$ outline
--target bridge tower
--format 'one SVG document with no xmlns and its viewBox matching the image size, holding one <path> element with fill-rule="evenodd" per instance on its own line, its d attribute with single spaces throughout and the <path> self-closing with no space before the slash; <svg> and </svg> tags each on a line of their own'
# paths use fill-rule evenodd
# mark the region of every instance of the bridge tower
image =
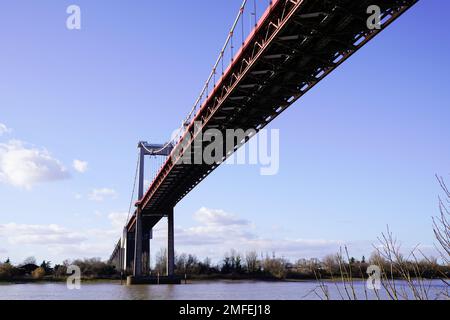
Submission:
<svg viewBox="0 0 450 320">
<path fill-rule="evenodd" d="M 124 272 L 132 271 L 134 278 L 139 278 L 146 275 L 150 269 L 150 242 L 153 238 L 153 228 L 155 219 L 159 220 L 163 217 L 167 217 L 168 221 L 167 275 L 170 277 L 174 275 L 174 229 L 173 208 L 157 216 L 146 216 L 145 210 L 140 206 L 140 202 L 144 196 L 145 174 L 145 156 L 160 157 L 169 157 L 173 149 L 173 145 L 169 143 L 164 145 L 155 144 L 151 144 L 142 140 L 138 145 L 139 153 L 138 184 L 138 200 L 135 213 L 136 218 L 134 230 L 129 230 L 125 227 L 121 243 L 122 247 L 122 268 Z"/>
</svg>

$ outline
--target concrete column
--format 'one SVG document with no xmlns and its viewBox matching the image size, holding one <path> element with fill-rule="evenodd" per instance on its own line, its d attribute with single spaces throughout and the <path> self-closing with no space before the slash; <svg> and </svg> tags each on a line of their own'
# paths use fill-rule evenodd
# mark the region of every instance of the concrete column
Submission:
<svg viewBox="0 0 450 320">
<path fill-rule="evenodd" d="M 135 236 L 135 244 L 134 265 L 134 271 L 133 273 L 134 277 L 138 277 L 142 276 L 142 245 L 143 239 L 142 220 L 142 216 L 141 209 L 138 207 L 136 214 Z"/>
<path fill-rule="evenodd" d="M 125 267 L 125 271 L 128 272 L 133 271 L 132 269 L 134 264 L 135 244 L 135 233 L 133 232 L 127 232 L 126 237 L 127 241 L 126 239 L 125 260 L 126 258 Z"/>
<path fill-rule="evenodd" d="M 125 250 L 123 246 L 120 250 L 120 271 L 124 273 L 125 274 L 126 269 L 125 265 L 126 263 L 126 259 Z"/>
<path fill-rule="evenodd" d="M 145 151 L 141 142 L 140 147 L 140 151 L 139 170 L 138 191 L 138 200 L 142 200 L 144 193 L 144 181 L 145 161 Z"/>
<path fill-rule="evenodd" d="M 148 275 L 150 268 L 149 262 L 150 246 L 150 231 L 144 227 L 143 232 L 142 252 L 143 273 L 144 275 Z"/>
<path fill-rule="evenodd" d="M 168 240 L 167 261 L 167 275 L 170 277 L 174 276 L 175 262 L 174 238 L 174 210 L 172 207 L 168 213 Z"/>
<path fill-rule="evenodd" d="M 121 270 L 125 272 L 127 269 L 127 244 L 128 234 L 126 226 L 123 230 L 122 240 L 121 257 Z"/>
<path fill-rule="evenodd" d="M 149 236 L 149 245 L 148 249 L 149 255 L 149 260 L 148 262 L 149 266 L 148 266 L 150 273 L 152 270 L 152 268 L 151 263 L 152 265 L 151 255 L 152 251 L 151 250 L 151 241 L 153 238 L 153 229 L 150 229 Z"/>
</svg>

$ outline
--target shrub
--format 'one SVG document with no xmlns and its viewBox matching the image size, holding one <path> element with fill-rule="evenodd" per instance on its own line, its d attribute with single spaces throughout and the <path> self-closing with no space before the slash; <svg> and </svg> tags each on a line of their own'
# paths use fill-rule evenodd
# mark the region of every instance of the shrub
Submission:
<svg viewBox="0 0 450 320">
<path fill-rule="evenodd" d="M 92 278 L 99 277 L 108 277 L 117 274 L 115 267 L 102 261 L 98 258 L 89 259 L 75 260 L 70 264 L 78 266 L 81 270 L 82 276 Z"/>
<path fill-rule="evenodd" d="M 10 280 L 16 275 L 17 271 L 10 263 L 2 263 L 4 264 L 0 264 L 0 280 Z"/>
<path fill-rule="evenodd" d="M 40 267 L 36 269 L 32 272 L 32 277 L 35 279 L 43 279 L 45 277 L 46 273 L 45 269 L 41 267 Z"/>
<path fill-rule="evenodd" d="M 266 258 L 263 262 L 264 272 L 278 279 L 283 279 L 286 277 L 287 271 L 285 267 L 287 262 L 283 259 L 278 259 L 274 257 L 272 258 L 266 257 Z"/>
</svg>

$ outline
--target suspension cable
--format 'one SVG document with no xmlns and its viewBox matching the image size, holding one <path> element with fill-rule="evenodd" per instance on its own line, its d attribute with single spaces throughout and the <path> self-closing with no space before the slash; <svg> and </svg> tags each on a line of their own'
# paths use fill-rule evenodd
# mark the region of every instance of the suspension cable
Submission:
<svg viewBox="0 0 450 320">
<path fill-rule="evenodd" d="M 222 76 L 224 76 L 224 66 L 225 54 L 229 45 L 230 45 L 231 57 L 231 62 L 233 62 L 234 58 L 233 36 L 237 27 L 239 27 L 239 21 L 241 18 L 242 46 L 245 46 L 244 24 L 245 12 L 245 8 L 249 0 L 243 0 L 237 16 L 233 24 L 223 47 L 220 52 L 219 56 L 216 61 L 209 76 L 202 89 L 198 97 L 188 115 L 182 123 L 177 132 L 173 137 L 158 150 L 149 150 L 142 142 L 140 146 L 151 155 L 156 153 L 160 153 L 168 147 L 176 145 L 183 133 L 192 121 L 192 117 L 205 96 L 209 98 L 209 89 L 211 81 L 214 80 L 213 88 L 216 88 L 216 73 L 221 64 L 222 72 Z M 137 178 L 139 169 L 140 157 L 138 154 L 134 182 L 127 219 L 128 224 L 133 206 L 133 202 L 136 191 Z M 167 156 L 163 159 L 159 159 L 156 156 L 155 169 L 153 181 L 158 176 L 158 167 L 161 168 L 167 160 Z M 256 0 L 253 0 L 253 10 L 255 11 L 250 14 L 254 15 L 255 23 L 254 27 L 256 28 L 257 24 L 257 7 Z M 158 160 L 162 160 L 160 164 Z M 270 6 L 271 1 L 269 3 Z"/>
<path fill-rule="evenodd" d="M 248 1 L 249 0 L 243 0 L 237 16 L 232 26 L 224 45 L 214 66 L 198 97 L 188 115 L 182 123 L 176 135 L 159 150 L 155 151 L 157 153 L 162 151 L 172 144 L 173 144 L 179 141 L 176 141 L 181 135 L 183 131 L 189 124 L 199 104 L 202 100 L 205 95 L 208 96 L 208 92 L 211 80 L 215 79 L 216 71 L 221 63 L 222 65 L 222 76 L 224 73 L 224 58 L 227 47 L 231 42 L 231 47 L 233 46 L 233 35 L 238 24 L 240 19 L 244 19 L 244 15 L 245 7 Z M 256 18 L 256 1 L 254 1 L 255 11 L 255 20 Z M 230 51 L 233 52 L 233 47 Z M 144 149 L 146 149 L 144 145 Z M 214 85 L 215 87 L 215 80 Z"/>
<path fill-rule="evenodd" d="M 131 210 L 133 206 L 133 202 L 135 194 L 137 181 L 138 172 L 139 170 L 140 158 L 139 153 L 137 157 L 137 162 L 136 167 L 134 180 L 130 203 L 128 213 L 127 222 L 125 223 L 128 223 L 131 215 Z"/>
<path fill-rule="evenodd" d="M 213 68 L 213 70 L 207 80 L 200 94 L 200 95 L 194 104 L 194 105 L 184 123 L 188 123 L 189 122 L 197 107 L 199 102 L 200 102 L 203 97 L 206 90 L 207 86 L 213 77 L 214 75 L 214 69 L 218 66 L 222 59 L 225 51 L 232 38 L 234 32 L 238 24 L 240 19 L 243 15 L 245 6 L 246 6 L 248 0 L 243 0 L 237 16 L 234 22 L 230 31 L 223 47 L 215 64 Z"/>
</svg>

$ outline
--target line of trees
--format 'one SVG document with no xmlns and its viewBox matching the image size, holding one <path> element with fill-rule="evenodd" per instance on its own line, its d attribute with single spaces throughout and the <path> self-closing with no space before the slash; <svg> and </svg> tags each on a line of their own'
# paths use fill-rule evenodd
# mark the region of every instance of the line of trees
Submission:
<svg viewBox="0 0 450 320">
<path fill-rule="evenodd" d="M 433 228 L 438 244 L 436 248 L 440 254 L 441 265 L 436 258 L 427 257 L 418 248 L 414 248 L 406 258 L 402 253 L 400 247 L 389 230 L 379 238 L 380 244 L 367 262 L 365 256 L 359 260 L 349 256 L 347 248 L 336 255 L 328 255 L 320 261 L 316 259 L 301 259 L 293 263 L 283 258 L 277 258 L 275 254 L 271 255 L 259 255 L 253 251 L 242 254 L 233 250 L 225 256 L 221 264 L 212 265 L 210 258 L 200 262 L 196 256 L 183 254 L 176 257 L 176 273 L 182 276 L 187 274 L 192 276 L 207 275 L 230 275 L 236 277 L 244 276 L 263 277 L 282 279 L 288 278 L 301 279 L 314 279 L 318 280 L 339 278 L 344 279 L 367 278 L 368 266 L 375 265 L 381 269 L 382 275 L 387 282 L 394 278 L 405 280 L 413 286 L 410 279 L 431 278 L 437 278 L 442 279 L 447 287 L 449 286 L 450 266 L 450 191 L 442 177 L 436 176 L 444 195 L 439 198 L 440 216 L 433 218 Z M 164 274 L 166 267 L 166 259 L 167 253 L 162 249 L 156 258 L 156 272 Z"/>
<path fill-rule="evenodd" d="M 62 280 L 66 279 L 68 266 L 75 265 L 80 268 L 83 279 L 112 279 L 117 278 L 121 275 L 117 271 L 114 266 L 102 261 L 98 258 L 88 259 L 80 259 L 72 261 L 67 260 L 62 263 L 64 264 L 56 264 L 53 268 L 50 261 L 44 261 L 38 266 L 34 257 L 27 258 L 23 263 L 17 265 L 13 265 L 9 258 L 5 261 L 0 263 L 0 281 L 4 281 L 27 280 L 31 281 L 46 280 Z"/>
<path fill-rule="evenodd" d="M 367 278 L 367 268 L 371 265 L 378 265 L 384 270 L 390 270 L 392 262 L 377 251 L 368 259 L 364 257 L 358 259 L 346 256 L 341 253 L 326 256 L 322 259 L 302 259 L 292 262 L 275 254 L 258 254 L 255 250 L 243 254 L 231 249 L 219 263 L 213 263 L 209 257 L 201 260 L 196 256 L 191 254 L 182 254 L 176 255 L 175 264 L 175 271 L 178 276 L 199 279 L 217 278 L 236 279 L 329 279 L 342 276 L 343 270 L 355 278 Z M 51 266 L 51 262 L 45 260 L 38 266 L 33 258 L 29 258 L 21 264 L 17 266 L 12 265 L 9 259 L 0 264 L 0 281 L 9 281 L 18 279 L 41 280 L 64 280 L 67 276 L 67 266 L 74 265 L 80 267 L 83 279 L 119 279 L 121 273 L 114 267 L 98 258 L 66 261 L 62 264 Z M 441 278 L 450 276 L 450 267 L 448 263 L 440 264 L 437 259 L 425 258 L 411 261 L 399 256 L 405 269 L 413 274 L 426 278 Z M 155 266 L 151 273 L 164 275 L 166 271 L 167 252 L 162 248 L 156 256 Z M 399 278 L 404 275 L 394 270 L 389 276 Z"/>
<path fill-rule="evenodd" d="M 341 253 L 327 256 L 322 259 L 300 259 L 293 263 L 283 257 L 277 257 L 275 253 L 271 255 L 258 254 L 255 250 L 243 254 L 233 250 L 226 254 L 220 263 L 213 264 L 209 258 L 202 260 L 191 254 L 176 255 L 175 262 L 175 273 L 182 277 L 187 276 L 193 278 L 236 278 L 279 279 L 331 279 L 342 275 L 343 270 L 356 278 L 367 278 L 367 268 L 371 265 L 379 265 L 384 270 L 389 270 L 391 262 L 377 251 L 373 253 L 369 259 L 349 257 Z M 410 260 L 404 259 L 403 263 L 412 274 L 420 270 L 420 276 L 424 278 L 441 278 L 445 275 L 450 275 L 450 265 L 440 265 L 437 259 L 424 257 L 420 260 Z M 167 254 L 164 248 L 156 255 L 154 273 L 165 274 L 166 270 L 166 258 Z M 390 276 L 401 278 L 402 274 L 394 270 Z"/>
<path fill-rule="evenodd" d="M 275 254 L 269 255 L 259 255 L 254 250 L 243 254 L 233 250 L 225 255 L 221 263 L 215 264 L 208 258 L 201 261 L 194 255 L 190 254 L 176 255 L 175 270 L 179 276 L 204 277 L 230 276 L 237 278 L 253 278 L 292 279 L 315 279 L 320 281 L 325 278 L 332 279 L 338 276 L 342 279 L 367 278 L 367 270 L 370 265 L 375 265 L 381 268 L 385 282 L 389 282 L 393 278 L 398 278 L 408 281 L 414 289 L 411 279 L 416 278 L 442 278 L 447 288 L 449 284 L 450 268 L 450 192 L 442 178 L 437 178 L 445 195 L 439 200 L 440 216 L 434 218 L 434 231 L 438 244 L 437 249 L 443 262 L 440 264 L 436 258 L 427 257 L 416 248 L 406 257 L 402 254 L 400 248 L 389 229 L 380 239 L 380 245 L 367 262 L 365 257 L 359 260 L 349 256 L 347 249 L 335 255 L 328 255 L 320 261 L 316 259 L 301 259 L 293 263 L 283 258 L 277 258 Z M 10 281 L 18 278 L 23 279 L 57 279 L 66 277 L 68 265 L 77 265 L 81 269 L 83 278 L 100 278 L 109 279 L 121 276 L 115 267 L 98 259 L 90 259 L 66 261 L 61 265 L 57 265 L 52 268 L 50 261 L 44 261 L 38 266 L 35 258 L 28 258 L 19 266 L 13 266 L 9 259 L 0 264 L 0 281 Z M 163 249 L 156 256 L 155 267 L 153 271 L 162 275 L 166 272 L 167 251 Z"/>
</svg>

